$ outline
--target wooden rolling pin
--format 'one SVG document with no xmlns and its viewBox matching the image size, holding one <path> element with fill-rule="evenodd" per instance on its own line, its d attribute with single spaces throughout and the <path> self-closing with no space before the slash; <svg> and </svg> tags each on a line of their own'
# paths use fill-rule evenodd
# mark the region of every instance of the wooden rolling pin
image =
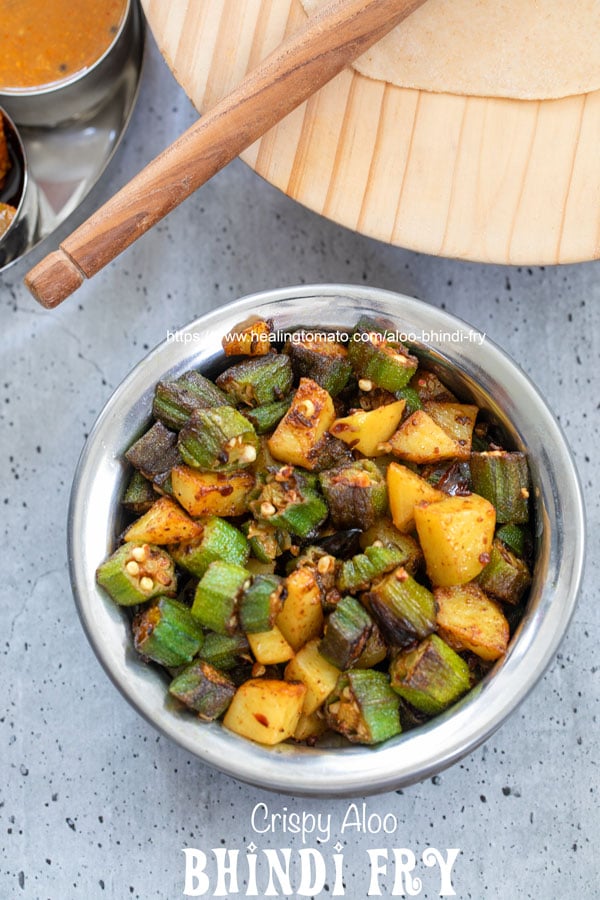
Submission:
<svg viewBox="0 0 600 900">
<path fill-rule="evenodd" d="M 61 243 L 60 249 L 51 253 L 28 272 L 24 282 L 35 298 L 45 307 L 52 309 L 73 293 L 86 278 L 90 278 L 238 155 L 358 57 L 422 4 L 426 0 L 334 0 L 308 20 L 304 28 L 292 35 L 245 77 L 236 89 L 218 103 Z"/>
</svg>

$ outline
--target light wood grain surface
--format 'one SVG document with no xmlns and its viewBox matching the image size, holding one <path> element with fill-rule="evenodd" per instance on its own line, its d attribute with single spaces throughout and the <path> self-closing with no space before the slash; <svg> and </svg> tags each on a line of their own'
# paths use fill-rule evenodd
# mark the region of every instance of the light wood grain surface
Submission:
<svg viewBox="0 0 600 900">
<path fill-rule="evenodd" d="M 265 179 L 301 203 L 343 225 L 386 242 L 432 254 L 481 261 L 532 265 L 581 261 L 600 258 L 600 91 L 559 100 L 535 102 L 458 96 L 403 89 L 365 77 L 347 70 L 253 145 L 241 157 Z M 174 75 L 199 110 L 207 110 L 236 86 L 246 72 L 307 18 L 298 0 L 142 0 L 150 27 Z"/>
</svg>

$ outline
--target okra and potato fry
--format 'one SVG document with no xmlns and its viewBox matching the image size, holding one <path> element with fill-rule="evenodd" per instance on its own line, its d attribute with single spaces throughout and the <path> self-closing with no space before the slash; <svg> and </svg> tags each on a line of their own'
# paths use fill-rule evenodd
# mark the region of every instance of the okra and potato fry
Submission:
<svg viewBox="0 0 600 900">
<path fill-rule="evenodd" d="M 233 339 L 224 339 L 225 363 L 215 382 L 196 370 L 157 384 L 152 410 L 154 422 L 125 455 L 134 470 L 123 496 L 123 509 L 131 520 L 113 553 L 97 570 L 98 584 L 130 614 L 133 645 L 144 660 L 166 670 L 172 700 L 205 721 L 221 720 L 224 728 L 268 746 L 287 740 L 314 743 L 333 731 L 355 743 L 374 744 L 388 739 L 457 703 L 506 651 L 531 580 L 529 469 L 524 453 L 500 447 L 477 407 L 458 398 L 389 332 L 385 323 L 363 318 L 346 340 L 330 341 L 298 329 L 282 347 L 274 343 L 272 322 L 248 323 Z"/>
</svg>

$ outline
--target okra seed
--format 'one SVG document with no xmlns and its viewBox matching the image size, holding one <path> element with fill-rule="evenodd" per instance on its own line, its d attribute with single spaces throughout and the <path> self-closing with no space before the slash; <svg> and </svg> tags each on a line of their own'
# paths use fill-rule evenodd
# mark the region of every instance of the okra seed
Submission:
<svg viewBox="0 0 600 900">
<path fill-rule="evenodd" d="M 138 563 L 134 560 L 130 560 L 126 565 L 126 570 L 129 575 L 135 576 L 139 574 L 140 568 Z"/>
<path fill-rule="evenodd" d="M 256 449 L 251 445 L 245 445 L 242 450 L 239 456 L 240 461 L 248 462 L 252 462 L 256 459 L 257 455 Z"/>
<path fill-rule="evenodd" d="M 317 569 L 319 573 L 323 575 L 326 574 L 332 570 L 335 564 L 335 558 L 329 555 L 327 555 L 320 558 L 317 564 Z"/>
<path fill-rule="evenodd" d="M 267 518 L 272 516 L 276 513 L 276 509 L 274 505 L 268 501 L 264 501 L 260 507 L 260 513 L 263 518 Z"/>
<path fill-rule="evenodd" d="M 152 578 L 145 576 L 140 579 L 140 588 L 144 591 L 150 591 L 153 589 L 154 585 Z"/>
<path fill-rule="evenodd" d="M 358 382 L 359 389 L 365 392 L 371 392 L 374 386 L 373 382 L 369 379 L 361 378 Z"/>
<path fill-rule="evenodd" d="M 135 547 L 132 551 L 132 558 L 138 562 L 143 562 L 146 558 L 146 547 L 145 545 L 141 547 Z"/>
<path fill-rule="evenodd" d="M 372 544 L 373 547 L 381 548 L 384 546 L 382 541 L 380 540 L 375 540 Z"/>
<path fill-rule="evenodd" d="M 402 583 L 408 579 L 408 574 L 404 568 L 400 567 L 395 573 L 395 579 Z"/>
</svg>

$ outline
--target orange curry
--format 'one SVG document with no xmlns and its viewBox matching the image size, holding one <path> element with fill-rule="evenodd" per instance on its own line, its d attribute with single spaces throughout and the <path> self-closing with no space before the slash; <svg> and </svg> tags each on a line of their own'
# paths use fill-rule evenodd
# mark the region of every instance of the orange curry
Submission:
<svg viewBox="0 0 600 900">
<path fill-rule="evenodd" d="M 44 86 L 62 81 L 89 67 L 100 58 L 112 42 L 120 26 L 126 6 L 126 0 L 0 0 L 0 88 L 26 88 Z"/>
</svg>

